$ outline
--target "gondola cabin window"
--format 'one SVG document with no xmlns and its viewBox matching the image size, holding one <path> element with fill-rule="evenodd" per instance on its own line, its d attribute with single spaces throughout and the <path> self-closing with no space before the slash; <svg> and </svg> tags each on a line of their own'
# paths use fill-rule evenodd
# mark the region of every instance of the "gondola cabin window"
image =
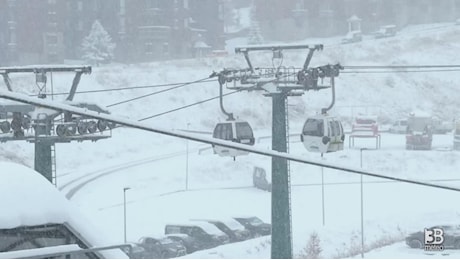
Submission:
<svg viewBox="0 0 460 260">
<path fill-rule="evenodd" d="M 247 122 L 237 122 L 236 124 L 237 134 L 237 138 L 240 139 L 249 139 L 253 138 L 253 134 L 252 130 L 250 126 Z"/>
<path fill-rule="evenodd" d="M 233 139 L 233 135 L 232 124 L 230 123 L 223 123 L 217 125 L 214 131 L 213 136 L 215 138 L 226 140 L 231 140 Z"/>
<path fill-rule="evenodd" d="M 304 126 L 303 130 L 303 134 L 305 135 L 322 137 L 323 135 L 324 137 L 324 127 L 323 120 L 321 119 L 308 119 Z"/>
</svg>

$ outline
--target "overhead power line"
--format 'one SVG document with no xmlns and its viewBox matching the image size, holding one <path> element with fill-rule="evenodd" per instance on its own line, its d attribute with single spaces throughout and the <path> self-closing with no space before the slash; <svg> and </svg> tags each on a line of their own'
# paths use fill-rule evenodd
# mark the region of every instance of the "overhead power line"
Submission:
<svg viewBox="0 0 460 260">
<path fill-rule="evenodd" d="M 187 86 L 193 84 L 203 82 L 206 80 L 209 80 L 209 77 L 207 77 L 201 79 L 189 82 L 184 83 L 177 86 L 172 87 L 167 89 L 162 90 L 147 94 L 133 98 L 122 101 L 108 105 L 107 107 L 117 106 L 118 105 L 126 103 L 143 98 L 154 95 L 162 93 L 176 89 Z"/>
<path fill-rule="evenodd" d="M 299 156 L 295 156 L 287 153 L 270 150 L 262 149 L 246 145 L 224 140 L 209 137 L 205 137 L 187 133 L 168 130 L 150 126 L 143 123 L 111 115 L 103 114 L 64 104 L 30 97 L 22 94 L 13 93 L 8 91 L 0 91 L 0 98 L 3 98 L 55 110 L 69 112 L 78 115 L 86 116 L 97 119 L 104 120 L 111 122 L 146 131 L 193 141 L 235 149 L 265 156 L 282 158 L 288 160 L 304 164 L 308 164 L 357 174 L 367 176 L 391 180 L 424 186 L 460 192 L 460 188 L 441 185 L 430 183 L 423 181 L 407 179 L 396 177 L 388 176 L 371 172 L 360 169 L 337 165 L 330 164 L 320 161 L 307 160 L 303 157 Z"/>
</svg>

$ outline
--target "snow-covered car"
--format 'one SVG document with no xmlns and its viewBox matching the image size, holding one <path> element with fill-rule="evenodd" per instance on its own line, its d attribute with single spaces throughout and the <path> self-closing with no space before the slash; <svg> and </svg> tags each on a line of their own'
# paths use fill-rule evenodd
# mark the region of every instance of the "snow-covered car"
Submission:
<svg viewBox="0 0 460 260">
<path fill-rule="evenodd" d="M 362 41 L 362 35 L 361 31 L 350 31 L 341 41 L 342 44 L 344 44 L 358 42 Z"/>
<path fill-rule="evenodd" d="M 266 173 L 265 169 L 258 167 L 254 167 L 253 176 L 253 186 L 256 188 L 267 191 L 271 192 L 272 186 L 271 182 L 270 181 L 271 178 Z"/>
<path fill-rule="evenodd" d="M 237 242 L 246 240 L 250 238 L 251 234 L 249 230 L 248 230 L 236 220 L 231 218 L 225 218 L 223 219 L 192 219 L 192 221 L 204 221 L 214 225 L 223 232 L 229 236 L 230 240 L 230 242 Z"/>
<path fill-rule="evenodd" d="M 86 258 L 128 258 L 115 241 L 101 233 L 73 204 L 44 177 L 39 173 L 25 166 L 7 162 L 0 162 L 0 195 L 2 199 L 2 209 L 0 213 L 0 258 L 10 258 L 15 257 L 22 258 L 26 257 L 36 258 L 41 255 L 52 253 L 57 257 Z M 91 252 L 85 252 L 65 253 L 61 248 L 67 248 L 71 251 L 82 249 L 91 249 L 108 246 L 113 246 L 118 248 L 107 250 L 95 250 Z M 33 257 L 30 251 L 38 253 Z"/>
<path fill-rule="evenodd" d="M 162 259 L 179 257 L 186 254 L 186 249 L 184 245 L 180 242 L 167 237 L 161 238 L 145 237 L 141 237 L 139 240 L 138 245 L 144 248 L 149 258 L 160 258 Z"/>
<path fill-rule="evenodd" d="M 449 248 L 460 249 L 460 225 L 440 225 L 438 226 L 434 226 L 428 229 L 441 228 L 444 232 L 444 240 L 442 244 L 445 248 Z M 417 231 L 419 232 L 412 233 L 405 238 L 405 241 L 408 246 L 412 248 L 424 248 L 425 244 L 425 236 L 424 231 Z"/>
<path fill-rule="evenodd" d="M 406 133 L 407 129 L 407 119 L 401 119 L 394 122 L 389 129 L 389 132 L 392 133 L 402 134 Z"/>
<path fill-rule="evenodd" d="M 269 235 L 271 234 L 271 224 L 265 223 L 259 218 L 254 216 L 235 216 L 237 217 L 232 217 L 241 224 L 248 230 L 252 233 L 252 237 L 257 237 Z"/>
<path fill-rule="evenodd" d="M 191 253 L 189 250 L 191 249 L 193 251 L 212 248 L 224 244 L 229 243 L 229 237 L 215 226 L 209 223 L 197 221 L 191 221 L 189 222 L 185 222 L 178 224 L 169 224 L 165 226 L 165 233 L 168 237 L 172 234 L 185 234 L 194 239 L 193 240 L 192 247 L 187 248 L 187 253 Z"/>
</svg>

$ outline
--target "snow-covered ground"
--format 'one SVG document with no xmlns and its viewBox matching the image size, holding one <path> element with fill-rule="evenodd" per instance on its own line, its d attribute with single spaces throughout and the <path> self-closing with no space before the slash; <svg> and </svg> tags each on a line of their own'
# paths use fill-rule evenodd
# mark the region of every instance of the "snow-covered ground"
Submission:
<svg viewBox="0 0 460 260">
<path fill-rule="evenodd" d="M 113 138 L 96 142 L 57 144 L 58 188 L 106 233 L 123 241 L 123 188 L 127 186 L 127 235 L 129 241 L 136 241 L 142 236 L 163 234 L 164 224 L 196 218 L 242 215 L 255 215 L 270 223 L 270 193 L 252 188 L 252 171 L 254 166 L 262 167 L 269 171 L 271 163 L 269 158 L 256 155 L 241 156 L 235 161 L 212 154 L 206 145 L 190 142 L 187 156 L 186 141 L 126 128 L 118 128 L 112 132 Z M 411 249 L 401 242 L 405 235 L 436 224 L 451 223 L 459 219 L 460 207 L 455 203 L 460 197 L 456 192 L 379 180 L 364 176 L 364 233 L 366 248 L 391 242 L 398 243 L 365 253 L 368 258 L 460 258 L 459 250 L 445 250 L 446 255 L 427 255 L 423 251 Z M 324 168 L 324 226 L 322 213 L 321 168 L 291 163 L 292 197 L 292 218 L 294 255 L 301 254 L 311 234 L 316 231 L 320 237 L 323 258 L 346 257 L 353 254 L 360 245 L 360 176 Z M 345 119 L 368 108 L 378 112 L 379 119 L 383 122 L 403 117 L 413 110 L 421 110 L 447 120 L 458 117 L 460 95 L 457 84 L 460 80 L 460 74 L 449 72 L 431 73 L 341 74 L 336 81 L 337 96 L 334 113 Z M 458 64 L 460 41 L 460 27 L 431 25 L 400 32 L 396 37 L 378 40 L 367 38 L 361 43 L 340 45 L 340 38 L 315 39 L 308 43 L 324 43 L 328 47 L 313 56 L 312 66 L 339 62 L 344 65 L 381 65 Z M 363 168 L 386 175 L 430 181 L 460 188 L 459 163 L 460 153 L 451 150 L 453 139 L 451 134 L 434 136 L 433 151 L 405 151 L 404 135 L 382 134 L 382 149 L 363 151 Z M 93 73 L 82 77 L 78 91 L 192 81 L 204 78 L 225 67 L 245 67 L 244 57 L 235 55 L 226 57 L 127 65 L 113 65 L 93 68 Z M 218 82 L 202 82 L 109 108 L 112 114 L 135 119 L 147 117 L 218 95 Z M 211 132 L 216 123 L 225 119 L 219 108 L 219 100 L 215 100 L 147 120 L 153 126 L 174 129 L 187 129 Z M 224 101 L 226 109 L 242 119 L 250 121 L 257 137 L 270 135 L 271 117 L 271 100 L 258 92 L 243 92 L 226 97 Z M 268 258 L 270 254 L 269 236 L 194 253 L 186 258 Z M 331 97 L 329 89 L 289 98 L 290 133 L 298 134 L 306 116 L 314 114 L 329 104 Z M 76 95 L 75 101 L 86 101 L 109 105 L 166 88 L 140 89 Z M 349 148 L 347 139 L 344 151 L 324 155 L 324 161 L 356 167 L 360 165 L 360 147 L 373 148 L 374 140 L 356 140 L 355 147 Z M 33 166 L 33 145 L 27 143 L 9 142 L 0 145 L 0 160 L 15 161 L 29 166 Z M 19 92 L 34 93 L 35 85 L 32 75 L 12 75 L 13 88 Z M 319 161 L 321 156 L 306 151 L 296 136 L 291 138 L 290 153 Z M 54 92 L 68 91 L 73 75 L 54 73 L 53 78 Z M 307 52 L 286 52 L 283 65 L 302 66 Z M 271 65 L 271 53 L 259 56 L 252 55 L 254 66 Z M 270 139 L 263 139 L 255 145 L 264 149 L 270 147 Z M 188 190 L 184 189 L 188 171 Z"/>
</svg>

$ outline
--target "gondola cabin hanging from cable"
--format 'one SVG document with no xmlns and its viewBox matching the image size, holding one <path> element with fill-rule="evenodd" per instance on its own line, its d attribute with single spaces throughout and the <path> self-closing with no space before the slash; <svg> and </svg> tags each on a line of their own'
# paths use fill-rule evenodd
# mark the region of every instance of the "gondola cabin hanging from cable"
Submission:
<svg viewBox="0 0 460 260">
<path fill-rule="evenodd" d="M 229 120 L 229 121 L 218 123 L 214 129 L 213 133 L 213 137 L 220 139 L 248 145 L 254 145 L 255 141 L 252 129 L 248 122 L 244 121 L 236 120 Z M 214 145 L 213 146 L 214 153 L 220 156 L 227 156 L 234 157 L 242 155 L 246 155 L 250 152 Z"/>
<path fill-rule="evenodd" d="M 300 137 L 306 149 L 311 152 L 317 152 L 321 153 L 334 152 L 338 151 L 343 150 L 345 136 L 341 122 L 334 117 L 322 114 L 324 115 L 319 115 L 308 118 L 304 124 Z"/>
</svg>

